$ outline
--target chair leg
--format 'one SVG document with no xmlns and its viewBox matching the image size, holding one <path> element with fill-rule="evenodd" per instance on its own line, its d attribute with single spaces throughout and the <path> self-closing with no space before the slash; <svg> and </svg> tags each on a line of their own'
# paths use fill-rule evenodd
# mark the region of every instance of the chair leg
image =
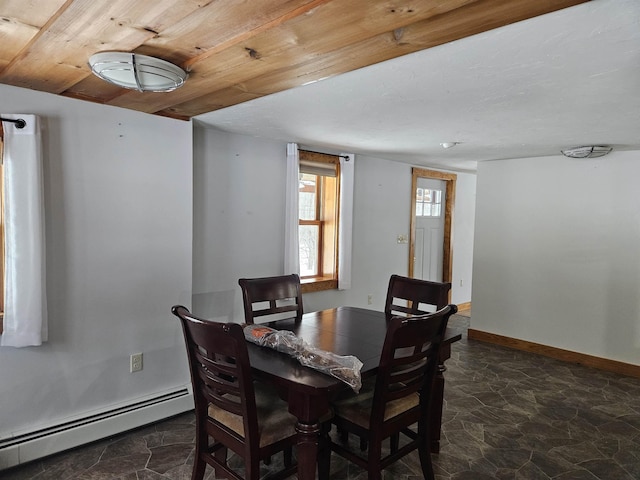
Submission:
<svg viewBox="0 0 640 480">
<path fill-rule="evenodd" d="M 285 468 L 291 466 L 293 462 L 292 459 L 292 451 L 293 451 L 291 447 L 287 448 L 283 451 L 283 461 Z"/>
<path fill-rule="evenodd" d="M 368 475 L 367 476 L 368 480 L 382 480 L 382 474 L 381 470 L 374 467 L 370 466 L 368 471 Z"/>
<path fill-rule="evenodd" d="M 429 439 L 430 437 L 428 427 L 422 422 L 418 422 L 418 449 L 420 462 L 423 474 L 425 480 L 435 480 L 435 474 L 434 474 L 430 447 L 431 447 Z"/>
<path fill-rule="evenodd" d="M 381 445 L 374 442 L 369 445 L 368 460 L 368 465 L 367 474 L 368 480 L 382 480 L 382 469 L 380 464 L 381 454 Z"/>
<path fill-rule="evenodd" d="M 348 442 L 349 434 L 349 433 L 346 429 L 338 427 L 337 432 L 338 430 L 339 437 L 341 442 L 346 443 Z"/>
<path fill-rule="evenodd" d="M 434 480 L 435 477 L 434 474 L 431 456 L 430 452 L 425 444 L 419 447 L 419 456 L 424 478 L 426 480 Z"/>
<path fill-rule="evenodd" d="M 360 437 L 360 450 L 363 451 L 367 450 L 368 446 L 368 440 L 364 437 Z"/>
<path fill-rule="evenodd" d="M 222 447 L 215 451 L 214 456 L 218 462 L 224 465 L 228 464 L 227 463 L 227 456 L 228 450 L 226 447 Z M 218 478 L 226 478 L 223 476 L 227 475 L 220 469 L 214 468 L 215 476 Z"/>
<path fill-rule="evenodd" d="M 192 473 L 192 480 L 202 480 L 204 476 L 207 464 L 202 457 L 203 453 L 207 453 L 209 452 L 207 447 L 208 437 L 206 433 L 199 430 L 196 433 L 196 440 L 194 456 L 194 461 Z"/>
<path fill-rule="evenodd" d="M 192 480 L 203 480 L 205 472 L 207 463 L 201 459 L 199 455 L 196 455 L 192 472 Z"/>
<path fill-rule="evenodd" d="M 390 449 L 391 453 L 394 453 L 398 451 L 399 445 L 399 440 L 400 436 L 399 433 L 395 433 L 397 434 L 393 434 L 390 438 Z"/>
<path fill-rule="evenodd" d="M 245 463 L 245 480 L 260 480 L 260 461 L 255 461 L 251 459 Z M 227 477 L 222 477 L 225 478 Z"/>
</svg>

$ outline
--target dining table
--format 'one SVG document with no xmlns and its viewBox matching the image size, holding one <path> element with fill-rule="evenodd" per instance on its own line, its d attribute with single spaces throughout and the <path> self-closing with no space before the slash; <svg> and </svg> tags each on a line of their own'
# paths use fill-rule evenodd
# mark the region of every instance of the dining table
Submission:
<svg viewBox="0 0 640 480">
<path fill-rule="evenodd" d="M 317 466 L 321 422 L 330 413 L 330 402 L 339 394 L 352 388 L 342 380 L 300 364 L 298 360 L 284 353 L 248 342 L 249 354 L 253 377 L 258 380 L 273 385 L 287 401 L 289 412 L 298 419 L 296 427 L 297 435 L 296 444 L 299 480 L 310 480 L 315 478 Z M 376 375 L 390 317 L 383 312 L 355 307 L 343 306 L 315 312 L 305 313 L 300 320 L 286 319 L 269 322 L 264 325 L 277 330 L 289 330 L 312 347 L 343 356 L 356 356 L 362 363 L 360 374 L 362 379 Z M 462 338 L 462 333 L 448 326 L 440 352 L 439 369 L 433 393 L 432 409 L 429 413 L 431 425 L 430 449 L 432 453 L 437 453 L 439 449 L 443 405 L 445 361 L 451 356 L 451 345 Z"/>
</svg>

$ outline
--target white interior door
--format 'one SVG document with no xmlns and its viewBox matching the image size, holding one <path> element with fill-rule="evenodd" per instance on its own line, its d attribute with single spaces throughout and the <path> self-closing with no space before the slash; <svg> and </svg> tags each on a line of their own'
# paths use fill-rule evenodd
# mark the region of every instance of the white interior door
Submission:
<svg viewBox="0 0 640 480">
<path fill-rule="evenodd" d="M 432 281 L 443 282 L 444 231 L 446 182 L 442 180 L 426 178 L 418 178 L 416 197 L 415 240 L 414 277 Z"/>
</svg>

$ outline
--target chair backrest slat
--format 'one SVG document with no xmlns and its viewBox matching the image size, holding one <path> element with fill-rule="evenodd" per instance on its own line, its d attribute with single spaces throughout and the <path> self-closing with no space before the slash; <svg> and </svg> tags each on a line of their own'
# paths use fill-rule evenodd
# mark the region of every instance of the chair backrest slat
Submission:
<svg viewBox="0 0 640 480">
<path fill-rule="evenodd" d="M 402 314 L 406 316 L 413 315 L 422 315 L 430 312 L 423 305 L 428 305 L 432 306 L 432 312 L 441 309 L 449 303 L 449 292 L 451 288 L 451 283 L 435 282 L 396 275 L 390 277 L 385 305 L 385 312 L 387 315 Z"/>
<path fill-rule="evenodd" d="M 281 276 L 256 278 L 243 278 L 238 281 L 242 291 L 246 324 L 252 324 L 257 317 L 271 316 L 273 320 L 285 317 L 287 313 L 291 313 L 297 320 L 301 319 L 303 312 L 303 306 L 299 275 L 294 274 Z"/>
</svg>

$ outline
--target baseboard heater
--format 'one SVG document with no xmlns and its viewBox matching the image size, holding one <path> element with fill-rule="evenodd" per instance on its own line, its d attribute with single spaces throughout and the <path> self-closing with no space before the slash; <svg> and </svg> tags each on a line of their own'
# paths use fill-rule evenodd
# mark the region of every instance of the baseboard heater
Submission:
<svg viewBox="0 0 640 480">
<path fill-rule="evenodd" d="M 93 412 L 84 416 L 77 417 L 55 424 L 23 433 L 17 433 L 0 440 L 0 470 L 8 468 L 115 435 L 194 409 L 191 386 L 189 385 L 157 394 L 140 398 L 128 403 Z"/>
</svg>

